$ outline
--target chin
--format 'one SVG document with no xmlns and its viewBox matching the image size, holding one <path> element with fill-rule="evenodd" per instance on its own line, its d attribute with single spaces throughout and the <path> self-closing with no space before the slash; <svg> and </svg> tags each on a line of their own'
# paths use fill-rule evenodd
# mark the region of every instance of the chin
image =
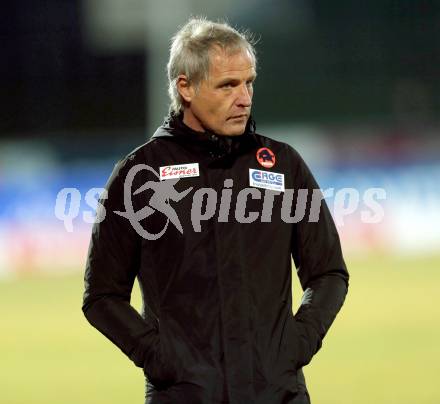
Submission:
<svg viewBox="0 0 440 404">
<path fill-rule="evenodd" d="M 238 136 L 243 134 L 246 128 L 246 124 L 242 124 L 244 125 L 235 125 L 231 127 L 225 129 L 222 134 L 224 135 L 231 136 Z"/>
</svg>

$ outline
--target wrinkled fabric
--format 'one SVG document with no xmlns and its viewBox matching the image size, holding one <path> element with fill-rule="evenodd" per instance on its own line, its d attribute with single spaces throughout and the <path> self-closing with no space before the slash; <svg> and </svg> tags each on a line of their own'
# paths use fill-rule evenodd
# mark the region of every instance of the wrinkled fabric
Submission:
<svg viewBox="0 0 440 404">
<path fill-rule="evenodd" d="M 234 216 L 235 205 L 239 191 L 249 187 L 249 168 L 284 174 L 286 188 L 314 190 L 319 187 L 301 156 L 290 146 L 256 133 L 254 122 L 250 119 L 244 135 L 231 137 L 193 131 L 182 123 L 182 117 L 171 115 L 148 142 L 134 150 L 117 163 L 106 185 L 108 196 L 99 200 L 106 212 L 105 220 L 94 224 L 87 259 L 82 309 L 88 321 L 117 346 L 145 373 L 147 387 L 146 404 L 221 404 L 303 404 L 309 399 L 302 368 L 308 364 L 322 345 L 323 339 L 343 304 L 348 288 L 349 276 L 343 258 L 338 234 L 327 206 L 323 200 L 317 222 L 308 222 L 308 213 L 299 223 L 285 223 L 281 218 L 282 194 L 273 196 L 272 219 L 267 222 L 238 223 Z M 126 218 L 114 212 L 125 212 L 124 183 L 130 169 L 139 164 L 146 164 L 158 172 L 160 166 L 199 163 L 200 176 L 179 179 L 174 188 L 180 193 L 192 187 L 191 192 L 179 201 L 168 201 L 180 221 L 183 232 L 169 222 L 162 237 L 152 241 L 141 237 Z M 200 223 L 200 232 L 192 226 L 191 211 L 194 193 L 201 188 L 212 188 L 218 192 L 215 216 Z M 292 258 L 304 293 L 301 305 L 294 316 L 292 310 Z M 167 218 L 157 211 L 140 221 L 142 228 L 157 234 L 166 226 Z M 225 179 L 233 179 L 229 217 L 219 217 L 219 206 Z M 256 159 L 256 151 L 265 146 L 275 154 L 276 162 L 272 168 L 263 168 Z M 132 197 L 134 212 L 147 207 L 154 190 L 148 188 Z M 130 304 L 130 297 L 136 277 L 141 288 L 143 303 L 142 313 L 138 313 Z M 141 170 L 134 177 L 132 192 L 150 181 L 159 182 L 151 170 Z M 247 198 L 246 212 L 262 212 L 265 190 L 261 189 L 261 199 Z"/>
</svg>

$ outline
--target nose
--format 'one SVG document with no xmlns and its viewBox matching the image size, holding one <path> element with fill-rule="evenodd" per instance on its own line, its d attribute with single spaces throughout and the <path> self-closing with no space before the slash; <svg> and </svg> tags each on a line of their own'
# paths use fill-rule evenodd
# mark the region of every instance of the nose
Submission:
<svg viewBox="0 0 440 404">
<path fill-rule="evenodd" d="M 237 100 L 238 107 L 239 106 L 246 107 L 250 107 L 252 103 L 252 89 L 250 88 L 245 84 L 243 86 L 239 86 L 239 94 Z"/>
</svg>

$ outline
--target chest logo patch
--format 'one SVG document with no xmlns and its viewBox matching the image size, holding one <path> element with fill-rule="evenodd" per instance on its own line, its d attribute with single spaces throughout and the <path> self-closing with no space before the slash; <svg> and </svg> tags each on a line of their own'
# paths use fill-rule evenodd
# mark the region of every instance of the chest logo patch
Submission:
<svg viewBox="0 0 440 404">
<path fill-rule="evenodd" d="M 275 165 L 275 161 L 276 161 L 275 155 L 269 148 L 265 147 L 264 147 L 257 150 L 256 157 L 259 164 L 266 168 L 271 168 Z"/>
<path fill-rule="evenodd" d="M 250 186 L 266 189 L 284 192 L 285 190 L 284 174 L 261 170 L 253 169 L 249 169 L 249 180 Z"/>
<path fill-rule="evenodd" d="M 188 164 L 183 164 L 175 165 L 163 166 L 159 168 L 160 176 L 160 180 L 173 179 L 179 178 L 196 177 L 200 175 L 199 168 L 199 163 L 190 163 Z"/>
</svg>

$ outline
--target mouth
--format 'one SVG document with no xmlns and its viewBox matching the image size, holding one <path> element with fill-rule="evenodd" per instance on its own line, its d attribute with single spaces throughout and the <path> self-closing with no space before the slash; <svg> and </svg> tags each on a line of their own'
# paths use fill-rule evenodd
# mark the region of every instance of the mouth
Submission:
<svg viewBox="0 0 440 404">
<path fill-rule="evenodd" d="M 242 115 L 238 115 L 230 117 L 229 119 L 236 120 L 240 120 L 249 118 L 248 117 L 248 115 L 246 114 L 240 114 Z"/>
</svg>

